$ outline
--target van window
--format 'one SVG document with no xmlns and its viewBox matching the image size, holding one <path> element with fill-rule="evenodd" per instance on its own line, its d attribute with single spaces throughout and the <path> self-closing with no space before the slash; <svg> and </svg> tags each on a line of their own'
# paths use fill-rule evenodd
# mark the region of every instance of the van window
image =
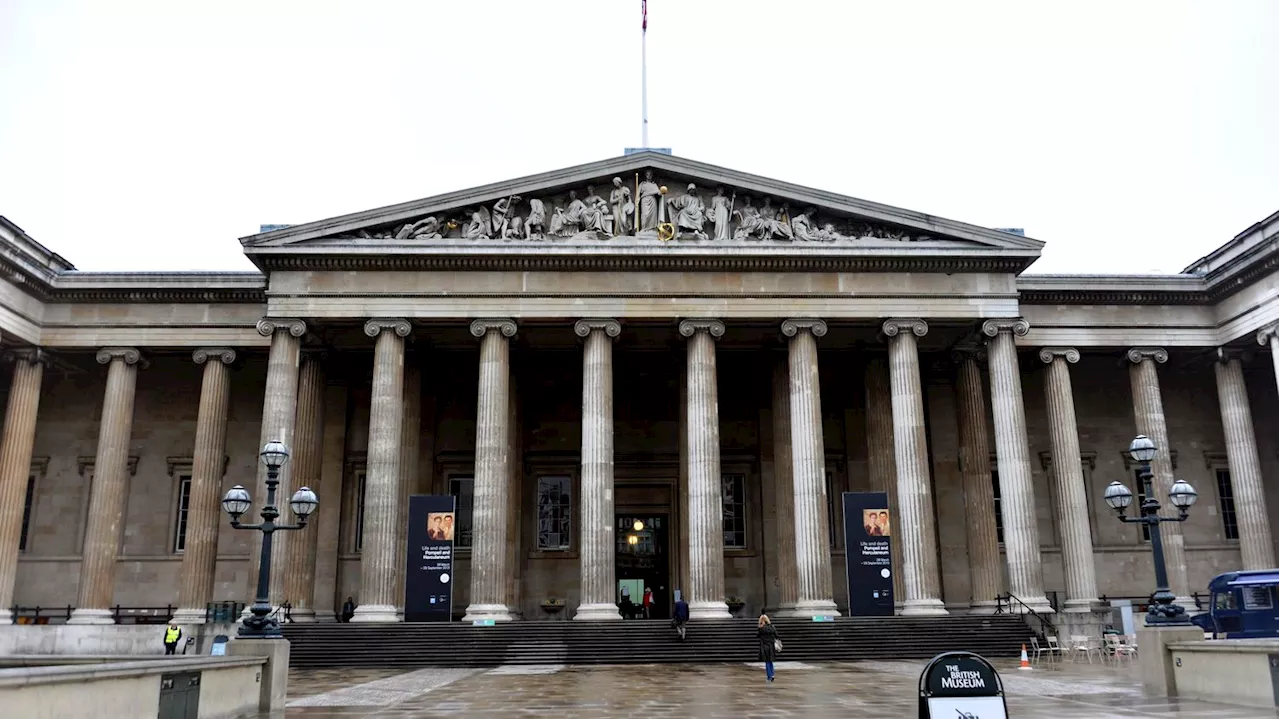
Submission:
<svg viewBox="0 0 1280 719">
<path fill-rule="evenodd" d="M 1219 593 L 1214 593 L 1214 609 L 1220 611 L 1225 610 L 1232 611 L 1237 608 L 1234 592 L 1223 592 Z"/>
<path fill-rule="evenodd" d="M 1250 610 L 1258 610 L 1271 609 L 1273 606 L 1271 595 L 1271 587 L 1263 585 L 1243 586 L 1242 589 L 1244 608 Z"/>
</svg>

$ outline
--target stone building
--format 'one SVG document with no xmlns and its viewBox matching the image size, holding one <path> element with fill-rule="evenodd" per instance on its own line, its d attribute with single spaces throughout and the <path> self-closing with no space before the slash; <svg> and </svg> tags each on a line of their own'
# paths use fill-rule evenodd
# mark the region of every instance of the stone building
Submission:
<svg viewBox="0 0 1280 719">
<path fill-rule="evenodd" d="M 1156 440 L 1155 486 L 1162 498 L 1176 474 L 1200 491 L 1188 522 L 1165 527 L 1172 590 L 1184 601 L 1219 571 L 1277 565 L 1277 215 L 1271 215 L 1176 276 L 1024 275 L 1043 247 L 1031 239 L 653 153 L 643 153 L 242 238 L 256 272 L 83 273 L 0 217 L 0 328 L 7 399 L 0 453 L 0 607 L 71 606 L 75 623 L 110 622 L 110 606 L 177 606 L 195 620 L 208 602 L 251 598 L 259 534 L 231 529 L 217 502 L 234 483 L 265 497 L 259 447 L 278 438 L 292 449 L 281 487 L 313 486 L 322 502 L 308 529 L 277 537 L 271 598 L 291 604 L 295 621 L 330 621 L 346 596 L 355 597 L 364 621 L 394 620 L 403 592 L 406 498 L 413 493 L 457 495 L 455 609 L 475 617 L 541 619 L 544 599 L 564 599 L 569 616 L 616 618 L 619 580 L 652 584 L 662 610 L 680 588 L 698 616 L 725 616 L 728 597 L 756 610 L 817 614 L 847 607 L 840 492 L 876 490 L 890 494 L 896 597 L 904 614 L 988 612 L 1007 591 L 1039 610 L 1082 611 L 1103 596 L 1147 596 L 1155 581 L 1143 530 L 1117 521 L 1101 499 L 1113 479 L 1139 491 L 1125 448 L 1138 432 Z M 635 523 L 644 527 L 643 553 L 627 546 Z"/>
</svg>

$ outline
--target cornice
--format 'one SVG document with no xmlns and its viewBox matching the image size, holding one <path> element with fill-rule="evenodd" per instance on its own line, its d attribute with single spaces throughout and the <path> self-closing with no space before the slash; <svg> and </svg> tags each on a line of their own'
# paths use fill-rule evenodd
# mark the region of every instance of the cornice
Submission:
<svg viewBox="0 0 1280 719">
<path fill-rule="evenodd" d="M 1176 275 L 1031 275 L 1018 277 L 1017 284 L 1020 304 L 1033 305 L 1213 305 L 1280 268 L 1280 255 L 1271 247 L 1253 251 L 1230 266 L 1234 274 L 1224 274 L 1226 268 L 1207 275 L 1180 274 Z"/>
</svg>

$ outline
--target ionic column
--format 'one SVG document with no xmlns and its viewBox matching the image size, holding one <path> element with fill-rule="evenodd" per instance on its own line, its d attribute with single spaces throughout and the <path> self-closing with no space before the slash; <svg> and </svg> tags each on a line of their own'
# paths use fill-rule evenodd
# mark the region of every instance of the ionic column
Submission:
<svg viewBox="0 0 1280 719">
<path fill-rule="evenodd" d="M 69 624 L 114 624 L 111 613 L 117 552 L 126 501 L 129 451 L 138 365 L 143 361 L 138 349 L 118 347 L 101 349 L 95 357 L 99 363 L 108 365 L 108 370 L 100 429 L 90 493 L 88 518 L 85 531 L 77 606 L 68 620 Z"/>
<path fill-rule="evenodd" d="M 787 319 L 782 324 L 782 332 L 789 340 L 789 377 L 794 503 L 793 511 L 797 574 L 797 601 L 794 614 L 798 616 L 827 616 L 839 614 L 833 599 L 827 506 L 825 455 L 820 398 L 818 361 L 816 339 L 828 333 L 826 323 L 816 319 Z"/>
<path fill-rule="evenodd" d="M 1153 489 L 1158 500 L 1164 504 L 1174 481 L 1169 441 L 1156 365 L 1168 362 L 1168 352 L 1162 348 L 1131 348 L 1126 354 L 1128 360 L 1137 432 L 1150 438 L 1157 448 L 1157 452 L 1151 464 Z M 1181 523 L 1169 522 L 1160 526 L 1170 591 L 1175 595 L 1175 602 L 1190 611 L 1196 609 L 1194 600 L 1190 597 L 1183 535 Z"/>
<path fill-rule="evenodd" d="M 1017 352 L 1013 335 L 1026 336 L 1030 324 L 1019 318 L 988 320 L 982 324 L 982 332 L 987 338 L 992 403 L 1005 551 L 1009 572 L 1009 591 L 1028 607 L 1039 613 L 1054 612 L 1045 595 L 1034 492 L 1029 455 L 1025 415 Z"/>
<path fill-rule="evenodd" d="M 407 571 L 407 546 L 409 497 L 417 492 L 420 466 L 420 444 L 422 405 L 422 384 L 421 369 L 415 357 L 406 361 L 404 373 L 404 394 L 400 449 L 400 484 L 398 490 L 398 503 L 399 509 L 396 525 L 397 536 L 396 545 L 397 568 L 394 595 L 398 615 L 403 621 L 405 596 L 405 579 Z"/>
<path fill-rule="evenodd" d="M 1051 439 L 1052 465 L 1052 480 L 1055 484 L 1062 546 L 1062 557 L 1067 597 L 1063 608 L 1068 612 L 1089 612 L 1098 600 L 1097 585 L 1087 499 L 1081 465 L 1081 456 L 1071 380 L 1068 365 L 1079 361 L 1080 356 L 1076 348 L 1048 348 L 1040 349 L 1039 359 L 1046 363 L 1045 388 Z"/>
<path fill-rule="evenodd" d="M 922 392 L 916 339 L 927 335 L 928 325 L 921 319 L 889 319 L 882 324 L 882 331 L 889 339 L 890 380 L 899 521 L 891 530 L 901 542 L 903 583 L 902 614 L 907 616 L 948 615 L 942 600 L 937 565 L 937 543 L 925 433 Z"/>
<path fill-rule="evenodd" d="M 1240 359 L 1229 357 L 1215 363 L 1215 372 L 1239 535 L 1242 569 L 1268 569 L 1276 566 L 1276 550 L 1270 530 L 1261 469 L 1247 389 L 1245 384 Z"/>
<path fill-rule="evenodd" d="M 291 460 L 294 483 L 299 487 L 306 486 L 319 494 L 321 486 L 321 471 L 323 444 L 325 377 L 323 351 L 303 350 L 299 374 L 297 406 L 295 420 L 295 435 Z M 323 530 L 317 522 L 291 535 L 284 566 L 285 580 L 284 599 L 291 604 L 290 619 L 298 623 L 312 623 L 316 621 L 315 601 L 316 551 L 319 533 Z"/>
<path fill-rule="evenodd" d="M 622 618 L 614 599 L 615 592 L 614 474 L 612 343 L 620 334 L 620 323 L 611 319 L 576 321 L 574 333 L 584 338 L 582 414 L 580 558 L 581 598 L 574 620 L 618 620 Z"/>
<path fill-rule="evenodd" d="M 1256 338 L 1260 346 L 1269 346 L 1273 360 L 1277 382 L 1280 383 L 1280 337 L 1277 336 L 1280 331 L 1280 325 L 1273 323 L 1268 326 L 1258 331 Z"/>
<path fill-rule="evenodd" d="M 957 388 L 960 461 L 965 500 L 966 534 L 971 584 L 970 614 L 994 614 L 997 608 L 997 596 L 1003 594 L 1003 581 L 989 459 L 987 410 L 978 360 L 984 359 L 982 351 L 975 349 L 955 351 L 954 358 L 957 363 Z"/>
<path fill-rule="evenodd" d="M 399 618 L 396 611 L 397 557 L 404 549 L 397 545 L 401 482 L 400 467 L 404 394 L 404 343 L 411 331 L 411 325 L 405 319 L 373 319 L 365 323 L 365 335 L 376 339 L 372 382 L 369 439 L 367 461 L 361 569 L 361 600 L 351 622 L 396 622 Z"/>
<path fill-rule="evenodd" d="M 725 327 L 721 321 L 712 319 L 683 320 L 679 325 L 679 333 L 688 339 L 686 361 L 689 549 L 689 605 L 691 618 L 717 619 L 730 617 L 724 595 L 723 549 L 723 514 L 719 441 L 715 339 L 724 335 Z"/>
<path fill-rule="evenodd" d="M 282 441 L 292 454 L 294 450 L 294 427 L 297 398 L 301 340 L 307 329 L 303 320 L 267 318 L 258 322 L 256 329 L 260 335 L 271 338 L 264 395 L 259 449 L 271 441 Z M 273 571 L 271 575 L 269 598 L 273 607 L 285 600 L 285 572 L 279 570 L 284 565 L 290 540 L 289 532 L 278 532 L 273 537 L 271 554 Z M 249 547 L 250 562 L 246 589 L 247 605 L 255 595 L 260 564 L 262 536 L 260 532 L 250 532 Z M 294 462 L 290 460 L 279 468 L 277 498 L 281 510 L 287 512 L 284 506 L 292 495 Z M 266 467 L 257 461 L 257 482 L 251 495 L 258 508 L 267 500 Z"/>
<path fill-rule="evenodd" d="M 794 488 L 793 477 L 790 396 L 789 359 L 784 357 L 774 364 L 772 376 L 772 414 L 775 493 L 774 501 L 776 521 L 778 528 L 776 534 L 778 567 L 775 576 L 779 586 L 779 616 L 790 616 L 794 612 L 798 594 L 795 535 L 787 529 L 787 523 L 794 519 Z"/>
<path fill-rule="evenodd" d="M 508 340 L 516 334 L 516 324 L 510 319 L 475 320 L 470 327 L 471 334 L 481 340 L 475 454 L 472 557 L 471 562 L 471 603 L 467 608 L 464 621 L 485 620 L 509 621 L 513 618 L 509 606 L 505 603 L 507 564 L 507 515 L 510 469 L 508 412 L 510 368 Z"/>
<path fill-rule="evenodd" d="M 898 505 L 894 434 L 894 420 L 888 363 L 885 357 L 871 356 L 864 367 L 869 485 L 872 491 L 883 492 L 887 495 L 891 532 L 898 536 L 891 538 L 891 556 L 892 588 L 895 608 L 900 614 L 905 593 L 903 582 L 903 533 L 892 528 L 902 527 Z"/>
<path fill-rule="evenodd" d="M 21 527 L 25 495 L 31 470 L 31 461 L 44 365 L 47 358 L 40 349 L 16 350 L 9 354 L 15 365 L 5 417 L 3 435 L 0 439 L 0 625 L 12 623 L 13 617 L 10 608 L 13 604 L 14 588 L 21 536 Z"/>
<path fill-rule="evenodd" d="M 226 460 L 225 451 L 229 397 L 230 365 L 236 360 L 236 352 L 229 348 L 200 348 L 193 352 L 192 358 L 196 365 L 204 365 L 194 447 L 185 542 L 179 577 L 178 608 L 173 619 L 180 624 L 200 624 L 205 622 L 207 604 L 213 601 L 218 536 L 221 518 L 220 495 Z"/>
</svg>

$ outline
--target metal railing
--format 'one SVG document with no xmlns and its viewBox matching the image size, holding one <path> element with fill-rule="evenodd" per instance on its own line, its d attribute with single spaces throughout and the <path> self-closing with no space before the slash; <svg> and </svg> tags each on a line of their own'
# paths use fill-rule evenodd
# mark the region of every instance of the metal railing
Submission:
<svg viewBox="0 0 1280 719">
<path fill-rule="evenodd" d="M 1039 638 L 1043 639 L 1051 633 L 1056 634 L 1056 628 L 1053 623 L 1037 612 L 1015 595 L 1008 593 L 1004 595 L 997 595 L 996 599 L 997 605 L 996 614 L 1015 613 L 1033 617 L 1039 621 L 1042 628 Z M 1021 607 L 1022 611 L 1014 612 L 1014 605 Z"/>
<path fill-rule="evenodd" d="M 169 605 L 162 607 L 132 607 L 117 605 L 111 609 L 115 624 L 165 624 L 173 617 L 176 607 Z"/>
<path fill-rule="evenodd" d="M 75 607 L 71 606 L 59 607 L 48 607 L 36 606 L 30 607 L 20 606 L 11 607 L 14 624 L 28 625 L 65 624 Z"/>
<path fill-rule="evenodd" d="M 1143 612 L 1147 611 L 1152 599 L 1150 595 L 1137 595 L 1133 596 L 1123 595 L 1103 595 L 1098 599 L 1105 604 L 1115 600 L 1130 600 L 1136 611 Z M 1197 610 L 1205 610 L 1209 595 L 1196 592 L 1191 595 Z"/>
<path fill-rule="evenodd" d="M 244 602 L 226 601 L 208 603 L 206 606 L 205 619 L 206 623 L 233 623 L 239 621 L 245 606 Z"/>
</svg>

